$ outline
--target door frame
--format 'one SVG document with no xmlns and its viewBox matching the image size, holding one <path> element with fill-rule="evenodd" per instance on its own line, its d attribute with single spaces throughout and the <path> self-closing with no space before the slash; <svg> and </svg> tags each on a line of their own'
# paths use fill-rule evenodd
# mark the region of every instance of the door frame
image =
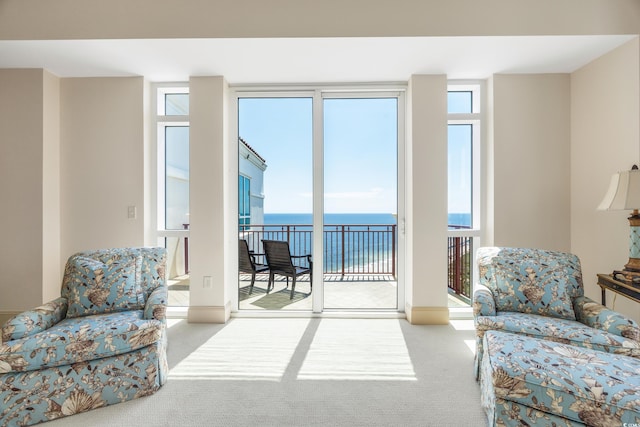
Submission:
<svg viewBox="0 0 640 427">
<path fill-rule="evenodd" d="M 346 84 L 344 85 L 320 85 L 295 87 L 289 86 L 231 86 L 229 94 L 230 98 L 229 131 L 230 147 L 235 147 L 235 171 L 237 175 L 238 153 L 238 98 L 312 98 L 313 130 L 312 140 L 313 182 L 313 265 L 314 288 L 311 311 L 263 311 L 239 310 L 239 296 L 237 290 L 232 293 L 232 311 L 236 314 L 265 317 L 286 315 L 290 317 L 320 315 L 326 314 L 323 302 L 324 287 L 323 270 L 323 240 L 324 226 L 323 215 L 316 212 L 324 213 L 324 137 L 323 132 L 324 124 L 323 103 L 324 99 L 346 98 L 397 98 L 397 236 L 398 240 L 397 273 L 397 310 L 382 309 L 378 310 L 367 310 L 367 313 L 403 313 L 405 306 L 405 267 L 404 263 L 406 252 L 405 225 L 405 215 L 406 193 L 405 189 L 406 135 L 406 84 L 372 84 L 368 85 Z M 238 198 L 237 179 L 229 181 L 236 187 L 231 189 Z M 350 311 L 343 309 L 330 311 L 342 313 Z M 234 173 L 233 167 L 230 173 Z"/>
</svg>

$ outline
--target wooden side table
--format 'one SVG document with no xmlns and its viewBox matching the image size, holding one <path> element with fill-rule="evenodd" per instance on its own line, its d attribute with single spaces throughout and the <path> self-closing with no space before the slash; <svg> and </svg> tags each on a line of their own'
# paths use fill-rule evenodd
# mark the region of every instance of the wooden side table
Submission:
<svg viewBox="0 0 640 427">
<path fill-rule="evenodd" d="M 605 291 L 609 290 L 632 300 L 636 302 L 640 303 L 640 287 L 617 280 L 611 274 L 597 274 L 598 280 L 597 284 L 601 287 L 601 299 L 602 305 L 606 305 L 606 298 Z"/>
</svg>

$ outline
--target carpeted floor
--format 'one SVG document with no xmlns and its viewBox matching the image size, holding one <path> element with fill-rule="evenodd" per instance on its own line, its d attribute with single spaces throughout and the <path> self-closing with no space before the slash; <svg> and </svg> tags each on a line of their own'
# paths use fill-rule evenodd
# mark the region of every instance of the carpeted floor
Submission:
<svg viewBox="0 0 640 427">
<path fill-rule="evenodd" d="M 169 330 L 169 381 L 157 393 L 151 396 L 50 422 L 47 426 L 306 426 L 487 426 L 480 404 L 480 390 L 472 375 L 474 331 L 470 320 L 453 321 L 448 326 L 415 326 L 402 319 L 302 319 L 298 318 L 266 319 L 234 318 L 225 325 L 189 324 L 182 320 L 171 320 Z"/>
</svg>

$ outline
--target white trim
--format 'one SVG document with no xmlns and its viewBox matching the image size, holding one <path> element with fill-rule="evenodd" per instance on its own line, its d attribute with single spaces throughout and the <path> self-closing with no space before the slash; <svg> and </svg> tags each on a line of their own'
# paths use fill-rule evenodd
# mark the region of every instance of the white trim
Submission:
<svg viewBox="0 0 640 427">
<path fill-rule="evenodd" d="M 324 258 L 323 238 L 324 234 L 324 146 L 324 107 L 321 90 L 316 90 L 314 94 L 312 111 L 313 117 L 313 137 L 312 142 L 313 156 L 312 155 L 313 168 L 313 252 L 314 260 L 313 275 L 316 286 L 314 292 L 312 292 L 312 309 L 313 313 L 322 313 L 324 309 L 324 276 L 323 272 Z"/>
</svg>

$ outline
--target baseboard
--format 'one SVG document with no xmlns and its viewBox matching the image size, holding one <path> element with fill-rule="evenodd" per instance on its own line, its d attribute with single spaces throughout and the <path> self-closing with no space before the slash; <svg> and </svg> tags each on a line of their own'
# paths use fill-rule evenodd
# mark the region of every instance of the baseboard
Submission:
<svg viewBox="0 0 640 427">
<path fill-rule="evenodd" d="M 417 325 L 445 325 L 449 323 L 449 311 L 448 307 L 413 307 L 407 303 L 405 310 L 408 322 Z"/>
<path fill-rule="evenodd" d="M 231 312 L 230 302 L 223 306 L 191 306 L 188 308 L 187 319 L 188 323 L 219 323 L 224 324 L 229 320 Z"/>
</svg>

